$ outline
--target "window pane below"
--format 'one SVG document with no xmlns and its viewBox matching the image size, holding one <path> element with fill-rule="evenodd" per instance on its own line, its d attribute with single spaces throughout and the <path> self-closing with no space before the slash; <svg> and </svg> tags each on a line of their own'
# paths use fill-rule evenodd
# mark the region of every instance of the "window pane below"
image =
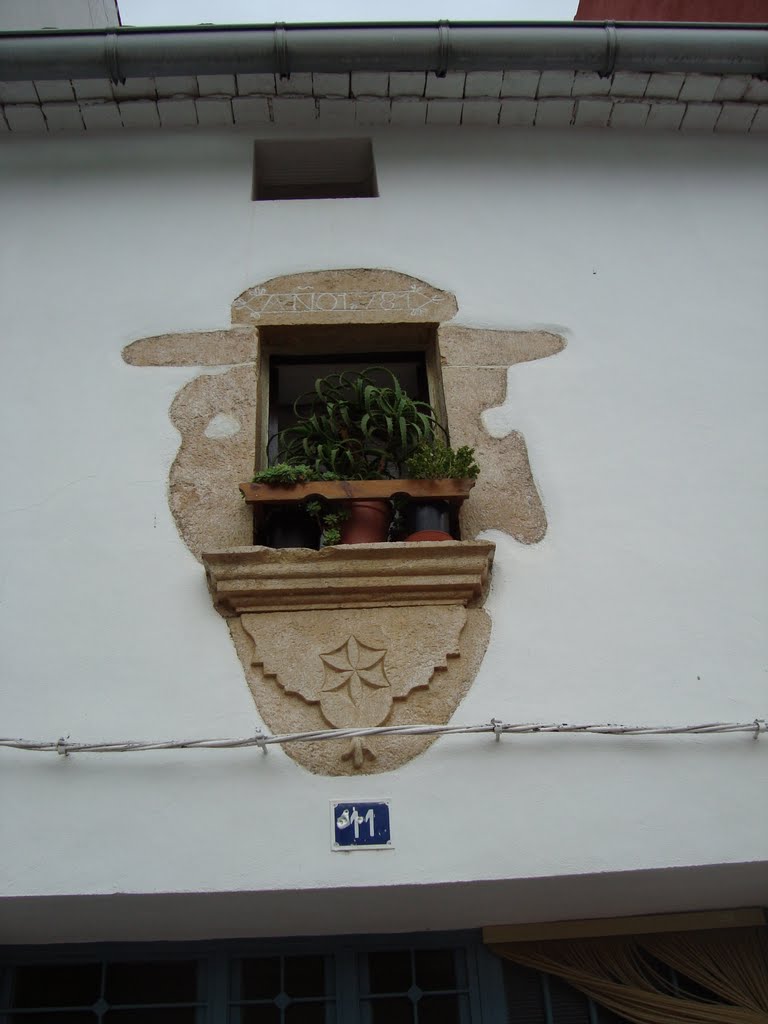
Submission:
<svg viewBox="0 0 768 1024">
<path fill-rule="evenodd" d="M 241 988 L 240 997 L 244 999 L 276 998 L 282 990 L 280 963 L 280 957 L 261 957 L 245 959 L 240 962 L 240 976 Z"/>
<path fill-rule="evenodd" d="M 184 961 L 111 963 L 107 965 L 106 974 L 105 999 L 112 1004 L 171 1003 L 194 1002 L 197 997 L 197 961 Z"/>
<path fill-rule="evenodd" d="M 93 1013 L 86 1011 L 66 1012 L 55 1012 L 48 1011 L 41 1013 L 36 1012 L 28 1013 L 11 1013 L 5 1019 L 11 1024 L 96 1024 L 97 1018 Z"/>
<path fill-rule="evenodd" d="M 110 1010 L 103 1017 L 104 1024 L 196 1024 L 197 1019 L 197 1012 L 195 1008 L 146 1008 L 118 1010 Z M 57 1024 L 53 1019 L 47 1024 Z"/>
<path fill-rule="evenodd" d="M 236 1010 L 232 1011 L 231 1021 L 235 1021 L 239 1020 L 241 1024 L 281 1024 L 280 1010 L 275 1005 L 263 1005 L 265 1006 L 242 1007 L 239 1011 L 239 1017 Z"/>
<path fill-rule="evenodd" d="M 461 1011 L 464 1000 L 460 996 L 443 995 L 439 996 L 424 996 L 418 1002 L 418 1024 L 460 1024 L 462 1018 Z"/>
<path fill-rule="evenodd" d="M 285 976 L 284 990 L 286 994 L 293 997 L 300 996 L 321 996 L 327 994 L 325 975 L 325 956 L 290 956 L 285 958 L 284 970 Z"/>
<path fill-rule="evenodd" d="M 369 990 L 370 994 L 387 993 L 406 993 L 411 986 L 412 982 L 411 959 L 409 951 L 397 952 L 384 952 L 368 954 L 368 966 Z"/>
<path fill-rule="evenodd" d="M 326 1002 L 314 1002 L 300 1003 L 289 1005 L 285 1011 L 285 1024 L 327 1024 L 335 1019 L 335 1015 L 329 1008 Z"/>
<path fill-rule="evenodd" d="M 423 992 L 430 991 L 450 990 L 458 987 L 456 972 L 456 956 L 453 950 L 416 950 L 415 955 L 415 982 Z"/>
<path fill-rule="evenodd" d="M 406 998 L 395 998 L 370 1001 L 365 1004 L 367 1011 L 365 1018 L 367 1024 L 414 1024 L 415 1019 L 413 1006 L 410 1000 Z"/>
<path fill-rule="evenodd" d="M 12 1004 L 13 1008 L 34 1007 L 45 1007 L 90 1006 L 99 998 L 101 986 L 101 964 L 39 965 L 20 966 L 16 968 Z"/>
</svg>

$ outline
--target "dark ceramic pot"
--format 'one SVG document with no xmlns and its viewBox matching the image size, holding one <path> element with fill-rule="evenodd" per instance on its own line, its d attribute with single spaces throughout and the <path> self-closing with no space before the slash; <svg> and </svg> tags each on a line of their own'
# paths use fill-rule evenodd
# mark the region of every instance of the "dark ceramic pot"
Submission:
<svg viewBox="0 0 768 1024">
<path fill-rule="evenodd" d="M 405 541 L 432 540 L 453 540 L 450 530 L 450 507 L 449 502 L 441 500 L 434 501 L 409 501 L 403 513 Z"/>
</svg>

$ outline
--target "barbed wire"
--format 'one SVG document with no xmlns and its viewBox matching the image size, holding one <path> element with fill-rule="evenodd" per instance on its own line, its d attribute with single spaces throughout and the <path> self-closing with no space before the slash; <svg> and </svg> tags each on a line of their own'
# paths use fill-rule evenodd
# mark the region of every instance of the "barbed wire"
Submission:
<svg viewBox="0 0 768 1024">
<path fill-rule="evenodd" d="M 707 735 L 751 732 L 756 740 L 762 732 L 768 731 L 766 720 L 757 718 L 750 722 L 738 723 L 719 722 L 682 726 L 629 726 L 617 724 L 507 723 L 499 719 L 476 725 L 444 725 L 422 724 L 341 729 L 330 729 L 273 735 L 261 732 L 239 739 L 213 738 L 148 741 L 119 741 L 92 743 L 80 743 L 63 736 L 53 742 L 0 737 L 0 747 L 39 752 L 53 752 L 65 756 L 76 753 L 117 753 L 162 750 L 201 749 L 232 749 L 258 747 L 265 753 L 270 745 L 352 739 L 380 736 L 421 736 L 493 734 L 497 742 L 505 735 L 542 734 L 589 734 L 619 736 L 638 736 Z"/>
</svg>

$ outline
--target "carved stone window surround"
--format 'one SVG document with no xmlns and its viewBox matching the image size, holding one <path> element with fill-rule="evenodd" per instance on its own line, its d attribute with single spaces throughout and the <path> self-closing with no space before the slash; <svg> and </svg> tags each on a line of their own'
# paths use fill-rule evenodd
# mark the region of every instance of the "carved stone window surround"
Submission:
<svg viewBox="0 0 768 1024">
<path fill-rule="evenodd" d="M 174 399 L 170 415 L 182 438 L 170 475 L 169 502 L 181 535 L 195 557 L 204 562 L 215 607 L 224 616 L 262 720 L 275 732 L 449 721 L 474 680 L 490 636 L 490 619 L 482 607 L 494 547 L 489 541 L 471 540 L 488 527 L 506 531 L 523 543 L 536 543 L 547 531 L 544 510 L 530 471 L 525 442 L 517 431 L 494 438 L 483 428 L 482 411 L 504 403 L 508 367 L 560 352 L 565 340 L 547 332 L 495 331 L 448 325 L 457 310 L 454 296 L 393 270 L 325 270 L 273 279 L 246 291 L 233 303 L 231 329 L 139 339 L 123 351 L 126 362 L 140 366 L 223 366 L 229 369 L 193 378 Z M 384 335 L 401 324 L 421 326 L 432 371 L 441 371 L 452 444 L 475 446 L 482 474 L 461 514 L 463 541 L 342 546 L 314 551 L 291 549 L 276 550 L 252 546 L 252 516 L 237 487 L 252 476 L 258 457 L 256 437 L 263 436 L 265 411 L 265 354 L 276 341 L 286 340 L 301 352 L 301 324 L 313 327 L 312 345 L 322 346 L 324 333 L 342 327 L 351 338 L 350 324 L 380 325 L 382 349 L 393 348 Z M 432 744 L 433 737 L 376 737 L 367 741 L 288 745 L 285 753 L 312 772 L 332 775 L 383 772 L 404 764 Z"/>
</svg>

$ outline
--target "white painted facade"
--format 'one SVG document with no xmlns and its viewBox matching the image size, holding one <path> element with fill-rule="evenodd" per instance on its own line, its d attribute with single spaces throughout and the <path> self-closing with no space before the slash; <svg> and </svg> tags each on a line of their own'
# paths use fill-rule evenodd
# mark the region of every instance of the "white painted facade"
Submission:
<svg viewBox="0 0 768 1024">
<path fill-rule="evenodd" d="M 550 523 L 544 542 L 528 548 L 499 533 L 489 609 L 495 626 L 482 669 L 453 721 L 601 722 L 673 725 L 766 718 L 766 670 L 768 215 L 765 142 L 757 138 L 473 130 L 374 134 L 379 199 L 250 202 L 252 133 L 170 133 L 8 141 L 0 150 L 3 474 L 2 615 L 2 736 L 85 741 L 248 735 L 263 728 L 227 632 L 207 593 L 203 570 L 179 538 L 167 504 L 167 474 L 179 443 L 167 410 L 178 389 L 204 369 L 129 367 L 120 358 L 123 346 L 149 334 L 227 328 L 231 300 L 251 284 L 282 274 L 336 267 L 383 267 L 414 275 L 457 296 L 459 325 L 557 330 L 569 339 L 564 353 L 511 368 L 506 405 L 485 416 L 492 434 L 522 430 Z M 1 751 L 3 941 L 59 941 L 398 931 L 759 904 L 766 901 L 768 738 L 723 737 L 446 737 L 396 772 L 356 779 L 311 776 L 279 750 L 72 755 Z M 329 850 L 329 799 L 391 799 L 395 850 L 344 854 Z"/>
</svg>

